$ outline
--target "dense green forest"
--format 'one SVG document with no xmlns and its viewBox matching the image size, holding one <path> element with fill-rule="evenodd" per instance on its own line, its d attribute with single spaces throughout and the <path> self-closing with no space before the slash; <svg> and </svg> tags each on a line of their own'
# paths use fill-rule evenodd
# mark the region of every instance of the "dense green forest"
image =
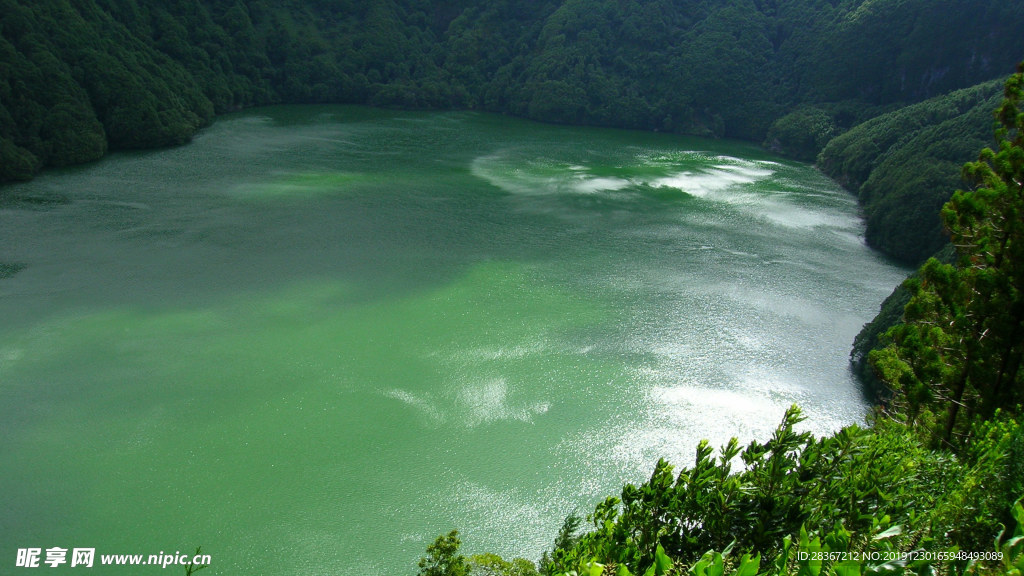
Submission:
<svg viewBox="0 0 1024 576">
<path fill-rule="evenodd" d="M 147 0 L 3 1 L 0 135 L 8 152 L 35 166 L 76 162 L 102 153 L 104 143 L 113 148 L 155 146 L 181 141 L 218 112 L 245 106 L 284 102 L 343 102 L 410 107 L 479 108 L 547 121 L 632 127 L 762 140 L 770 132 L 774 147 L 812 158 L 826 136 L 884 111 L 1004 75 L 1024 54 L 1024 8 L 1009 2 L 949 0 L 811 0 L 649 1 L 435 2 L 411 0 L 270 2 L 263 0 L 180 0 L 170 3 Z M 26 176 L 9 165 L 5 177 Z"/>
<path fill-rule="evenodd" d="M 796 430 L 802 415 L 793 406 L 770 439 L 741 448 L 734 439 L 716 456 L 707 442 L 698 445 L 694 464 L 678 471 L 662 459 L 646 483 L 624 486 L 620 496 L 606 498 L 588 515 L 585 529 L 579 516 L 569 515 L 550 549 L 536 564 L 521 559 L 511 562 L 489 555 L 461 556 L 457 531 L 439 537 L 420 561 L 420 576 L 506 575 L 725 576 L 785 575 L 818 576 L 977 574 L 1020 575 L 1024 570 L 1024 430 L 1019 423 L 1024 397 L 1024 219 L 1024 67 L 1006 83 L 1005 100 L 998 106 L 995 144 L 962 168 L 968 189 L 956 191 L 940 212 L 954 247 L 946 262 L 930 258 L 904 286 L 902 322 L 881 335 L 882 345 L 867 356 L 891 395 L 868 429 L 852 425 L 822 439 Z"/>
<path fill-rule="evenodd" d="M 866 238 L 871 245 L 906 262 L 921 262 L 941 249 L 948 241 L 938 215 L 943 204 L 950 199 L 952 191 L 961 186 L 960 166 L 974 157 L 979 149 L 991 144 L 992 114 L 1000 99 L 1002 82 L 996 80 L 905 107 L 869 120 L 830 140 L 818 157 L 818 165 L 825 173 L 857 194 L 866 216 Z"/>
</svg>

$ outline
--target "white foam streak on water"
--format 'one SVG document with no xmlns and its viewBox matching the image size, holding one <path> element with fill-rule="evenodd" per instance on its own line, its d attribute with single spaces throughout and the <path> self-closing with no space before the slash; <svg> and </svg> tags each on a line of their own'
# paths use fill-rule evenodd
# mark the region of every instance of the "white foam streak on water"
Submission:
<svg viewBox="0 0 1024 576">
<path fill-rule="evenodd" d="M 716 169 L 737 174 L 756 180 L 763 179 L 772 176 L 776 170 L 766 169 L 763 164 L 750 161 L 742 161 L 738 159 L 731 159 L 737 163 L 731 164 L 723 164 L 713 165 Z"/>
<path fill-rule="evenodd" d="M 23 350 L 14 348 L 6 348 L 4 349 L 0 349 L 0 375 L 2 375 L 4 369 L 12 365 L 23 356 Z"/>
<path fill-rule="evenodd" d="M 693 196 L 736 204 L 742 204 L 751 201 L 751 196 L 744 194 L 722 194 L 728 190 L 734 189 L 739 185 L 755 183 L 760 178 L 724 170 L 708 170 L 699 172 L 684 171 L 654 180 L 651 184 L 656 187 L 663 187 L 675 188 Z"/>
<path fill-rule="evenodd" d="M 466 425 L 471 428 L 496 421 L 513 420 L 524 422 L 531 422 L 534 416 L 547 412 L 549 407 L 548 402 L 539 402 L 528 405 L 514 405 L 510 395 L 510 386 L 505 378 L 493 378 L 483 382 L 461 385 L 457 393 L 454 408 L 463 418 Z"/>
<path fill-rule="evenodd" d="M 510 166 L 508 162 L 515 162 L 515 158 L 500 154 L 493 154 L 476 158 L 471 164 L 471 173 L 510 193 L 526 195 L 550 195 L 552 191 L 587 195 L 602 192 L 612 192 L 624 189 L 637 183 L 629 179 L 616 177 L 600 177 L 592 175 L 587 167 L 579 165 L 572 165 L 551 161 L 536 161 L 528 164 L 524 167 L 518 165 Z"/>
<path fill-rule="evenodd" d="M 392 389 L 381 392 L 386 397 L 391 398 L 399 401 L 413 408 L 424 415 L 428 420 L 435 424 L 439 424 L 444 423 L 446 419 L 444 413 L 432 401 L 414 394 L 406 390 L 400 389 Z"/>
<path fill-rule="evenodd" d="M 550 160 L 523 162 L 522 151 L 506 151 L 477 157 L 471 164 L 471 173 L 510 193 L 525 196 L 548 196 L 562 194 L 598 195 L 622 195 L 643 186 L 675 189 L 686 195 L 712 202 L 727 204 L 751 216 L 783 227 L 807 229 L 824 228 L 846 232 L 858 230 L 860 223 L 856 216 L 799 204 L 789 193 L 774 189 L 765 189 L 761 184 L 772 179 L 783 166 L 774 161 L 752 161 L 726 156 L 714 156 L 699 152 L 676 154 L 647 152 L 635 155 L 635 165 L 622 167 L 630 172 L 631 176 L 596 176 L 588 166 Z M 717 160 L 716 164 L 681 170 L 676 169 L 680 164 L 697 162 L 702 159 Z M 852 239 L 860 241 L 855 232 Z M 789 186 L 784 180 L 780 185 Z"/>
<path fill-rule="evenodd" d="M 617 191 L 629 186 L 634 183 L 624 178 L 590 177 L 583 176 L 576 178 L 572 185 L 573 189 L 581 193 L 587 194 L 591 194 L 603 191 Z"/>
<path fill-rule="evenodd" d="M 857 224 L 857 220 L 850 217 L 841 217 L 821 211 L 799 208 L 783 200 L 771 199 L 765 199 L 758 208 L 758 213 L 775 224 L 791 228 L 800 228 L 807 229 L 822 228 L 844 230 L 850 230 Z"/>
<path fill-rule="evenodd" d="M 400 401 L 422 415 L 433 427 L 454 421 L 468 428 L 473 428 L 486 424 L 502 421 L 515 421 L 529 423 L 537 416 L 546 413 L 550 407 L 550 403 L 545 401 L 518 402 L 514 398 L 508 382 L 505 378 L 497 377 L 472 383 L 456 383 L 450 397 L 431 394 L 418 395 L 405 389 L 391 389 L 380 392 L 383 396 Z"/>
<path fill-rule="evenodd" d="M 446 362 L 453 364 L 473 364 L 487 362 L 523 359 L 527 356 L 541 354 L 550 351 L 550 347 L 543 343 L 543 337 L 538 335 L 534 342 L 527 344 L 520 344 L 498 347 L 473 347 L 465 350 L 455 351 L 447 354 Z"/>
</svg>

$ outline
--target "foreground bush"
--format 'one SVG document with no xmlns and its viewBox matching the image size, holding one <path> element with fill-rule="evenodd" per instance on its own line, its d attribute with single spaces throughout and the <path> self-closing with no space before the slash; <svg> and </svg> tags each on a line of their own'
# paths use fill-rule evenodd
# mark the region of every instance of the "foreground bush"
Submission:
<svg viewBox="0 0 1024 576">
<path fill-rule="evenodd" d="M 1020 470 L 1021 428 L 1014 419 L 1002 416 L 978 428 L 976 445 L 962 456 L 929 449 L 917 430 L 891 420 L 881 420 L 870 428 L 851 426 L 823 439 L 795 429 L 803 419 L 798 408 L 792 406 L 768 442 L 753 442 L 741 451 L 735 438 L 716 456 L 705 441 L 698 446 L 694 465 L 676 472 L 668 462 L 660 460 L 647 483 L 624 486 L 620 497 L 608 497 L 589 516 L 590 530 L 578 535 L 578 518 L 569 516 L 552 549 L 541 561 L 540 572 L 549 575 L 659 575 L 688 573 L 703 576 L 773 574 L 838 575 L 963 573 L 970 569 L 983 574 L 1000 564 L 991 544 L 997 540 L 1008 566 L 1017 561 L 1024 542 L 1020 533 L 1000 539 L 1004 527 L 1024 522 L 1024 511 L 1012 501 L 1024 491 Z M 506 562 L 490 554 L 466 559 L 458 555 L 458 538 L 455 532 L 438 539 L 421 562 L 421 576 L 452 576 L 471 574 L 525 576 L 534 573 L 528 561 Z"/>
</svg>

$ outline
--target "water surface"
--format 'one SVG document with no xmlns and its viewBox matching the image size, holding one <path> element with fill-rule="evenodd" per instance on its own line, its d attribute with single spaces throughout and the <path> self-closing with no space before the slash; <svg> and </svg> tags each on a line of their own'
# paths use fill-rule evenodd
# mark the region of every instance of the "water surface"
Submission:
<svg viewBox="0 0 1024 576">
<path fill-rule="evenodd" d="M 285 107 L 224 117 L 185 147 L 117 156 L 0 190 L 0 259 L 8 273 L 0 281 L 0 566 L 13 567 L 18 547 L 95 547 L 98 554 L 153 554 L 202 547 L 214 560 L 206 574 L 414 574 L 416 560 L 436 535 L 458 527 L 468 552 L 487 550 L 534 559 L 550 544 L 564 516 L 649 475 L 659 456 L 688 464 L 698 440 L 765 439 L 792 402 L 806 410 L 807 428 L 822 433 L 862 420 L 867 407 L 846 366 L 852 338 L 904 273 L 865 248 L 855 201 L 809 166 L 780 160 L 741 144 L 629 132 L 546 126 L 474 113 L 416 114 L 341 107 Z M 101 569 L 127 575 L 159 569 Z"/>
</svg>

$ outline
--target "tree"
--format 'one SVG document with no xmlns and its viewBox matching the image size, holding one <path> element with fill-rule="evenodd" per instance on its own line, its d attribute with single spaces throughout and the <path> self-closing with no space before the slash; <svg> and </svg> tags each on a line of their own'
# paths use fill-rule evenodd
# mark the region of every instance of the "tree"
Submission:
<svg viewBox="0 0 1024 576">
<path fill-rule="evenodd" d="M 1024 94 L 1024 62 L 1007 82 L 1004 101 L 996 113 L 999 125 L 996 131 L 998 150 L 984 149 L 978 161 L 965 165 L 963 173 L 965 179 L 975 182 L 977 188 L 972 192 L 958 191 L 943 210 L 943 218 L 960 256 L 960 267 L 970 270 L 975 294 L 979 296 L 978 322 L 984 328 L 978 337 L 991 357 L 984 367 L 987 380 L 981 388 L 980 414 L 987 419 L 1002 405 L 1011 406 L 1022 399 L 1021 361 L 1024 356 L 1024 220 L 1024 112 L 1020 109 Z"/>
<path fill-rule="evenodd" d="M 942 219 L 957 254 L 955 264 L 944 264 L 933 258 L 922 267 L 918 277 L 906 285 L 912 296 L 904 311 L 904 324 L 892 328 L 886 335 L 890 343 L 883 349 L 874 351 L 869 358 L 882 379 L 896 392 L 896 400 L 911 420 L 925 425 L 935 442 L 956 446 L 968 437 L 973 421 L 990 418 L 998 408 L 1011 409 L 1024 399 L 1024 378 L 1020 369 L 1024 353 L 1024 161 L 1024 113 L 1020 110 L 1024 95 L 1024 64 L 1006 83 L 1004 101 L 997 111 L 996 150 L 984 148 L 977 161 L 966 164 L 961 175 L 975 187 L 958 191 L 942 210 Z"/>
<path fill-rule="evenodd" d="M 544 574 L 551 575 L 556 563 L 562 559 L 558 556 L 571 549 L 578 541 L 580 536 L 579 529 L 583 519 L 576 513 L 572 512 L 565 518 L 554 543 L 553 549 L 549 552 L 545 550 L 540 561 L 540 567 Z"/>
<path fill-rule="evenodd" d="M 470 573 L 476 576 L 539 576 L 536 566 L 531 562 L 522 558 L 516 558 L 511 561 L 505 560 L 496 554 L 490 553 L 472 555 L 469 560 Z"/>
<path fill-rule="evenodd" d="M 446 535 L 439 536 L 434 543 L 426 548 L 427 556 L 421 558 L 418 564 L 419 569 L 418 576 L 468 576 L 469 570 L 465 556 L 459 554 L 459 548 L 461 544 L 457 530 L 453 530 Z"/>
<path fill-rule="evenodd" d="M 550 553 L 542 573 L 552 576 L 577 574 L 658 575 L 721 575 L 904 574 L 891 560 L 893 551 L 986 550 L 1004 527 L 1016 525 L 1004 512 L 1022 495 L 1022 426 L 1003 414 L 977 428 L 975 440 L 960 457 L 926 447 L 915 430 L 891 419 L 878 419 L 870 429 L 852 425 L 821 439 L 798 429 L 803 416 L 795 406 L 787 411 L 772 437 L 766 442 L 753 441 L 743 450 L 733 438 L 716 456 L 706 441 L 699 443 L 693 465 L 678 469 L 660 459 L 647 483 L 623 486 L 620 498 L 605 498 L 588 517 L 591 531 L 570 538 Z M 857 570 L 839 563 L 810 565 L 796 554 L 798 550 L 886 554 Z M 906 574 L 935 573 L 916 561 L 906 567 Z M 961 562 L 943 574 L 965 573 Z M 707 551 L 723 551 L 716 557 Z"/>
</svg>

